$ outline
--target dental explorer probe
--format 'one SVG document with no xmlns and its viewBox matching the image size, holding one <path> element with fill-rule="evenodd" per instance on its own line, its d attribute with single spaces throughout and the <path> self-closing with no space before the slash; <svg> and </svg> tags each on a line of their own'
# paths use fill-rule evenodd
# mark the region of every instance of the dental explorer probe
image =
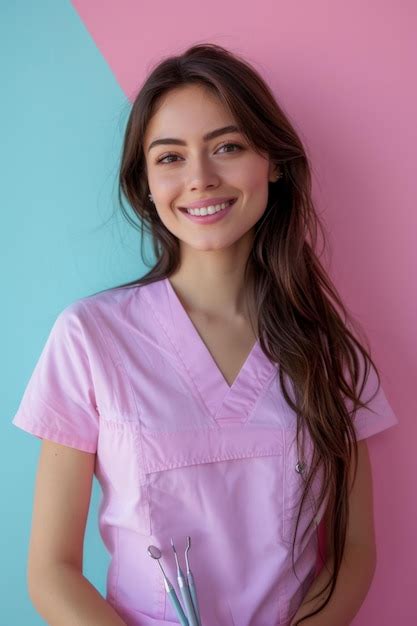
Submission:
<svg viewBox="0 0 417 626">
<path fill-rule="evenodd" d="M 188 552 L 191 546 L 191 537 L 187 535 L 187 546 L 185 551 L 186 571 L 189 589 L 190 593 L 193 603 L 195 614 L 197 618 L 199 626 L 202 626 L 200 612 L 198 603 L 197 592 L 193 575 L 190 568 L 189 563 L 188 556 Z"/>
<path fill-rule="evenodd" d="M 191 626 L 199 626 L 199 622 L 195 613 L 192 599 L 188 585 L 187 580 L 186 580 L 179 564 L 177 553 L 174 544 L 172 537 L 171 542 L 172 548 L 174 552 L 176 562 L 177 570 L 177 579 L 184 605 L 186 609 L 190 625 Z"/>
</svg>

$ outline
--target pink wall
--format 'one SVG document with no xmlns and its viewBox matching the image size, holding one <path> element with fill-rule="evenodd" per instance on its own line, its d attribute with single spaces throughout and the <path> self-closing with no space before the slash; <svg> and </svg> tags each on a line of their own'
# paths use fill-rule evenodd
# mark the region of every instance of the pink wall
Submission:
<svg viewBox="0 0 417 626">
<path fill-rule="evenodd" d="M 211 40 L 246 56 L 271 84 L 280 103 L 289 114 L 304 141 L 314 166 L 314 196 L 329 230 L 332 253 L 327 265 L 349 309 L 357 316 L 368 334 L 376 362 L 381 370 L 384 390 L 401 424 L 368 440 L 374 471 L 375 510 L 379 560 L 373 585 L 353 626 L 390 626 L 401 623 L 417 623 L 416 581 L 417 577 L 417 543 L 414 537 L 417 515 L 416 477 L 417 401 L 412 394 L 417 381 L 417 283 L 417 205 L 417 142 L 416 29 L 417 5 L 410 1 L 382 0 L 378 2 L 290 2 L 259 0 L 249 12 L 239 1 L 200 3 L 188 0 L 179 2 L 137 2 L 130 0 L 75 0 L 73 4 L 125 93 L 131 98 L 150 67 L 163 56 L 180 51 L 193 43 Z"/>
</svg>

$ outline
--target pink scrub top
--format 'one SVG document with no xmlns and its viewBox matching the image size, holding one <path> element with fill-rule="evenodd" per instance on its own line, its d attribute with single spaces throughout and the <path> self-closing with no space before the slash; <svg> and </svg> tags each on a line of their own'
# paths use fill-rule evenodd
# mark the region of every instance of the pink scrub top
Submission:
<svg viewBox="0 0 417 626">
<path fill-rule="evenodd" d="M 187 534 L 191 537 L 190 564 L 196 583 L 203 626 L 269 626 L 288 625 L 314 578 L 318 551 L 316 527 L 325 512 L 313 509 L 321 485 L 317 478 L 300 519 L 295 548 L 295 575 L 291 563 L 291 546 L 302 487 L 302 467 L 310 458 L 298 459 L 295 442 L 296 417 L 280 393 L 277 365 L 270 362 L 256 341 L 233 384 L 229 386 L 189 317 L 168 278 L 134 288 L 110 290 L 74 301 L 58 315 L 13 419 L 15 425 L 40 438 L 44 438 L 97 455 L 95 474 L 103 490 L 99 514 L 99 530 L 111 558 L 107 576 L 107 600 L 130 626 L 158 626 L 180 623 L 167 597 L 159 564 L 146 553 L 149 544 L 161 548 L 163 568 L 180 598 L 170 537 L 174 540 L 183 570 Z M 360 440 L 398 423 L 381 387 L 368 409 L 357 410 L 354 424 Z M 376 379 L 372 369 L 363 396 L 368 400 L 376 387 Z M 302 542 L 301 535 L 314 515 L 315 522 Z"/>
</svg>

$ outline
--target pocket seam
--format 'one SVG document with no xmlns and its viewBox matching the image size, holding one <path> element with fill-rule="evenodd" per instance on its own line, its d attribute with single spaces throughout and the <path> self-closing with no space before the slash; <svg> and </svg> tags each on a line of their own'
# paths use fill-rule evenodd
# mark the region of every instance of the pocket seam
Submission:
<svg viewBox="0 0 417 626">
<path fill-rule="evenodd" d="M 241 460 L 253 458 L 260 458 L 268 456 L 282 456 L 282 450 L 260 450 L 253 453 L 245 453 L 234 455 L 226 455 L 226 454 L 216 457 L 212 456 L 204 457 L 199 457 L 179 460 L 171 464 L 168 464 L 157 468 L 153 468 L 152 464 L 146 463 L 146 467 L 145 470 L 146 474 L 151 474 L 175 469 L 188 467 L 210 463 L 214 463 L 226 461 Z"/>
</svg>

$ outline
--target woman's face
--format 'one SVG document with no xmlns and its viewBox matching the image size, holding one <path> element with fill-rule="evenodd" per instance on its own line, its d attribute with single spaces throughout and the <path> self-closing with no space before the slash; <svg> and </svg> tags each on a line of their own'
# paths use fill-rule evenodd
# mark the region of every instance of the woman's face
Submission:
<svg viewBox="0 0 417 626">
<path fill-rule="evenodd" d="M 158 215 L 166 228 L 182 242 L 198 250 L 215 250 L 231 246 L 245 235 L 261 217 L 266 208 L 268 196 L 268 181 L 275 181 L 278 170 L 274 168 L 268 157 L 256 153 L 238 131 L 228 131 L 205 141 L 204 136 L 210 132 L 237 124 L 216 96 L 202 86 L 188 85 L 168 92 L 160 101 L 157 110 L 149 122 L 144 139 L 144 149 L 149 186 Z M 216 198 L 236 199 L 231 207 L 206 217 L 189 218 L 186 208 L 197 201 L 214 199 L 216 205 Z M 168 141 L 152 146 L 153 142 L 160 139 L 176 139 L 178 143 Z"/>
</svg>

